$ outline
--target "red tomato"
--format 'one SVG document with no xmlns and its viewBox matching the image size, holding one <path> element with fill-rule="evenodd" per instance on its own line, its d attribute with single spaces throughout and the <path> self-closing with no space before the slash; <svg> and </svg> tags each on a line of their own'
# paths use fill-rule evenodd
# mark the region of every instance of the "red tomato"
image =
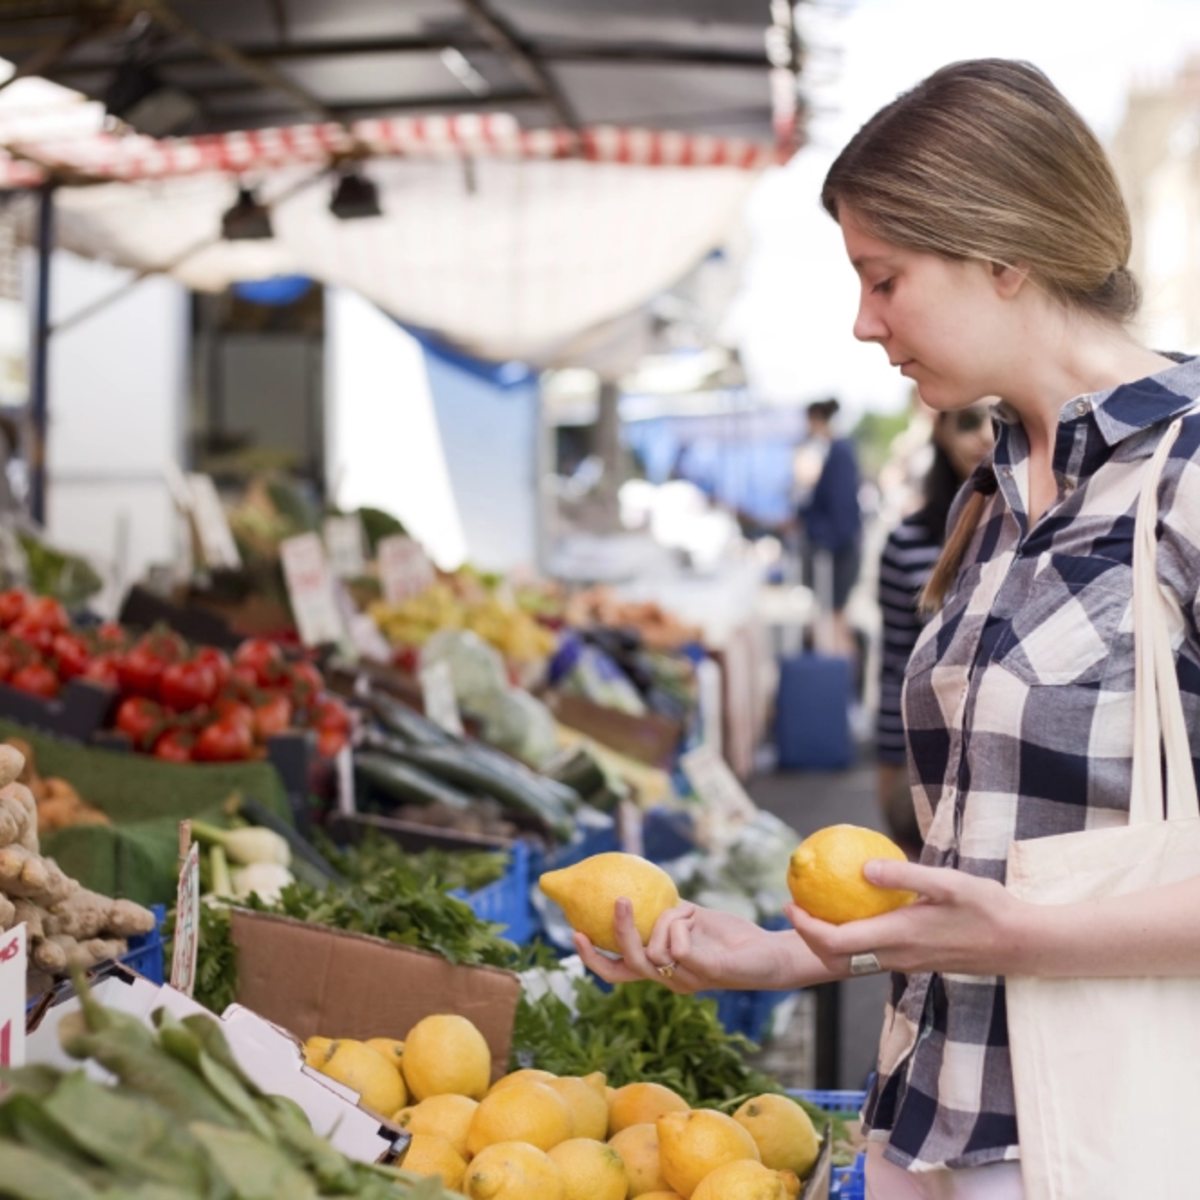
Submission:
<svg viewBox="0 0 1200 1200">
<path fill-rule="evenodd" d="M 151 697 L 157 696 L 159 683 L 165 666 L 163 659 L 146 646 L 137 645 L 117 661 L 122 690 L 130 694 Z"/>
<path fill-rule="evenodd" d="M 116 655 L 107 652 L 92 659 L 83 673 L 83 678 L 88 680 L 116 690 L 120 689 L 120 677 Z"/>
<path fill-rule="evenodd" d="M 250 639 L 239 645 L 234 655 L 234 663 L 238 666 L 250 667 L 254 670 L 257 683 L 263 686 L 273 681 L 283 664 L 282 652 L 275 643 L 262 639 Z"/>
<path fill-rule="evenodd" d="M 254 717 L 255 733 L 258 740 L 263 741 L 272 736 L 284 732 L 290 727 L 292 719 L 292 706 L 287 697 L 280 693 L 275 693 L 254 708 Z"/>
<path fill-rule="evenodd" d="M 232 672 L 232 664 L 229 656 L 217 648 L 209 646 L 199 647 L 193 657 L 195 662 L 201 663 L 209 668 L 216 678 L 218 689 L 223 688 L 231 678 Z"/>
<path fill-rule="evenodd" d="M 122 702 L 117 712 L 115 725 L 117 729 L 127 734 L 138 749 L 148 749 L 155 743 L 163 728 L 167 715 L 160 705 L 154 701 L 143 697 L 130 697 Z"/>
<path fill-rule="evenodd" d="M 231 670 L 230 682 L 235 685 L 241 691 L 259 688 L 258 674 L 254 667 L 244 664 L 235 664 Z"/>
<path fill-rule="evenodd" d="M 215 699 L 218 689 L 217 681 L 213 672 L 205 663 L 194 661 L 171 663 L 163 669 L 158 686 L 159 697 L 164 704 L 179 711 L 188 711 L 210 703 Z"/>
<path fill-rule="evenodd" d="M 214 711 L 219 719 L 230 719 L 242 724 L 253 733 L 256 726 L 255 712 L 253 707 L 239 700 L 231 698 L 218 699 L 214 706 Z"/>
<path fill-rule="evenodd" d="M 317 728 L 317 753 L 324 758 L 333 759 L 348 743 L 348 736 L 345 731 L 326 726 Z"/>
<path fill-rule="evenodd" d="M 348 734 L 352 726 L 352 722 L 349 710 L 346 705 L 336 698 L 326 695 L 319 698 L 313 709 L 313 722 L 318 729 L 332 729 Z"/>
<path fill-rule="evenodd" d="M 66 632 L 69 627 L 69 618 L 63 605 L 51 597 L 44 596 L 31 599 L 20 619 L 32 628 L 45 629 L 55 633 Z"/>
<path fill-rule="evenodd" d="M 121 625 L 115 622 L 104 622 L 96 629 L 95 634 L 98 641 L 107 645 L 116 646 L 123 646 L 128 640 L 127 633 Z"/>
<path fill-rule="evenodd" d="M 169 730 L 158 737 L 153 746 L 153 756 L 162 760 L 180 763 L 192 762 L 195 736 L 188 731 L 180 729 Z"/>
<path fill-rule="evenodd" d="M 87 645 L 81 637 L 68 633 L 56 635 L 53 640 L 52 653 L 57 660 L 59 678 L 64 682 L 85 674 L 92 660 Z"/>
<path fill-rule="evenodd" d="M 0 626 L 7 628 L 24 615 L 29 601 L 28 594 L 18 589 L 11 589 L 0 593 Z"/>
<path fill-rule="evenodd" d="M 253 738 L 249 729 L 241 722 L 228 718 L 223 718 L 204 728 L 197 737 L 193 753 L 194 760 L 205 762 L 232 762 L 247 760 L 253 749 Z"/>
<path fill-rule="evenodd" d="M 20 691 L 47 699 L 56 697 L 60 689 L 60 683 L 54 671 L 42 663 L 33 663 L 17 669 L 13 674 L 10 681 L 12 687 Z"/>
<path fill-rule="evenodd" d="M 305 705 L 323 691 L 325 683 L 322 673 L 314 664 L 303 660 L 289 665 L 288 669 L 296 702 Z"/>
<path fill-rule="evenodd" d="M 41 653 L 48 654 L 52 651 L 54 640 L 57 635 L 55 630 L 30 621 L 28 616 L 22 616 L 9 629 L 10 636 Z"/>
</svg>

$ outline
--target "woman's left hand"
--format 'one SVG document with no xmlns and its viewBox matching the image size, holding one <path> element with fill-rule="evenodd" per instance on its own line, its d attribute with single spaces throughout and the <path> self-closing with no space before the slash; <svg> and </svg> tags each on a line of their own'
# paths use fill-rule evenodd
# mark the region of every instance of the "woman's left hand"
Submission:
<svg viewBox="0 0 1200 1200">
<path fill-rule="evenodd" d="M 830 970 L 848 977 L 852 955 L 874 953 L 883 970 L 906 973 L 933 972 L 984 976 L 1007 974 L 1018 969 L 1021 919 L 1028 907 L 1009 893 L 1000 883 L 948 868 L 936 868 L 889 860 L 873 860 L 864 867 L 864 876 L 877 886 L 917 892 L 917 902 L 883 915 L 835 926 L 814 918 L 795 905 L 788 905 L 784 912 L 800 936 Z"/>
</svg>

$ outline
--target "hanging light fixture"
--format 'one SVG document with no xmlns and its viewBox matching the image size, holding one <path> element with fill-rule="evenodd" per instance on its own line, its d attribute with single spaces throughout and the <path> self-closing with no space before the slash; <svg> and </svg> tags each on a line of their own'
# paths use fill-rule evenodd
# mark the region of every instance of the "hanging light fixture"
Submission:
<svg viewBox="0 0 1200 1200">
<path fill-rule="evenodd" d="M 239 186 L 237 199 L 232 207 L 225 212 L 222 218 L 222 237 L 227 240 L 257 240 L 273 238 L 273 232 L 269 210 L 257 200 L 252 190 L 245 186 Z"/>
<path fill-rule="evenodd" d="M 377 186 L 356 167 L 350 167 L 341 174 L 336 185 L 329 207 L 332 214 L 339 219 L 348 220 L 382 216 Z"/>
</svg>

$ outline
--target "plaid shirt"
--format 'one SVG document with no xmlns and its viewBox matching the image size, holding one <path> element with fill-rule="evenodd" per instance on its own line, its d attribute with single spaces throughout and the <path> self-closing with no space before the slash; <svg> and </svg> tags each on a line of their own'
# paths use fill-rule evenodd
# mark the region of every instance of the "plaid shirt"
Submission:
<svg viewBox="0 0 1200 1200">
<path fill-rule="evenodd" d="M 1174 612 L 1171 629 L 1193 756 L 1200 768 L 1200 376 L 1200 359 L 1189 360 L 1150 378 L 1068 402 L 1061 412 L 1053 458 L 1059 497 L 1030 531 L 1027 520 L 1028 444 L 1022 425 L 1000 405 L 994 463 L 996 483 L 958 577 L 940 612 L 924 630 L 907 669 L 903 703 L 915 804 L 926 842 L 922 862 L 1004 882 L 1010 842 L 1126 824 L 1131 780 L 1133 712 L 1132 553 L 1136 506 L 1145 465 L 1170 420 L 1190 409 L 1160 484 L 1158 574 Z M 887 1141 L 886 1158 L 909 1169 L 962 1168 L 1019 1158 L 1003 978 L 924 973 L 894 977 L 881 1043 L 879 1074 L 863 1113 L 873 1140 Z M 986 465 L 974 480 L 988 479 Z"/>
</svg>

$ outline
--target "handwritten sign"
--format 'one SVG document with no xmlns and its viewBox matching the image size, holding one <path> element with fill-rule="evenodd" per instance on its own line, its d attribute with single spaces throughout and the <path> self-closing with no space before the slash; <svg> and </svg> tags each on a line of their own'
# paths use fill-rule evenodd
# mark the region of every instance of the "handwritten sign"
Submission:
<svg viewBox="0 0 1200 1200">
<path fill-rule="evenodd" d="M 311 647 L 329 644 L 341 644 L 346 638 L 346 631 L 321 539 L 316 533 L 309 533 L 284 540 L 279 547 L 290 602 L 303 645 Z"/>
<path fill-rule="evenodd" d="M 377 551 L 379 573 L 385 600 L 389 603 L 399 603 L 427 591 L 434 581 L 435 575 L 432 563 L 423 548 L 413 539 L 403 536 L 394 536 L 380 540 Z"/>
<path fill-rule="evenodd" d="M 200 912 L 199 843 L 192 842 L 182 862 L 177 892 L 176 920 L 170 981 L 171 986 L 189 996 L 193 994 L 196 973 Z"/>
<path fill-rule="evenodd" d="M 0 1067 L 19 1067 L 25 1065 L 25 1015 L 27 956 L 27 932 L 25 924 L 21 924 L 0 936 Z"/>
<path fill-rule="evenodd" d="M 335 577 L 341 579 L 353 579 L 365 575 L 364 533 L 360 516 L 355 515 L 327 517 L 323 524 L 324 541 L 331 569 Z"/>
<path fill-rule="evenodd" d="M 712 746 L 703 745 L 680 756 L 680 766 L 706 811 L 700 823 L 702 839 L 712 848 L 728 842 L 740 827 L 753 819 L 758 812 L 757 807 L 724 759 Z"/>
<path fill-rule="evenodd" d="M 193 473 L 186 476 L 191 516 L 201 551 L 207 565 L 213 568 L 239 569 L 242 565 L 241 558 L 229 524 L 228 518 L 212 477 L 206 474 Z"/>
<path fill-rule="evenodd" d="M 448 732 L 455 736 L 462 736 L 464 732 L 449 664 L 444 661 L 439 661 L 421 669 L 420 677 L 425 715 Z"/>
</svg>

